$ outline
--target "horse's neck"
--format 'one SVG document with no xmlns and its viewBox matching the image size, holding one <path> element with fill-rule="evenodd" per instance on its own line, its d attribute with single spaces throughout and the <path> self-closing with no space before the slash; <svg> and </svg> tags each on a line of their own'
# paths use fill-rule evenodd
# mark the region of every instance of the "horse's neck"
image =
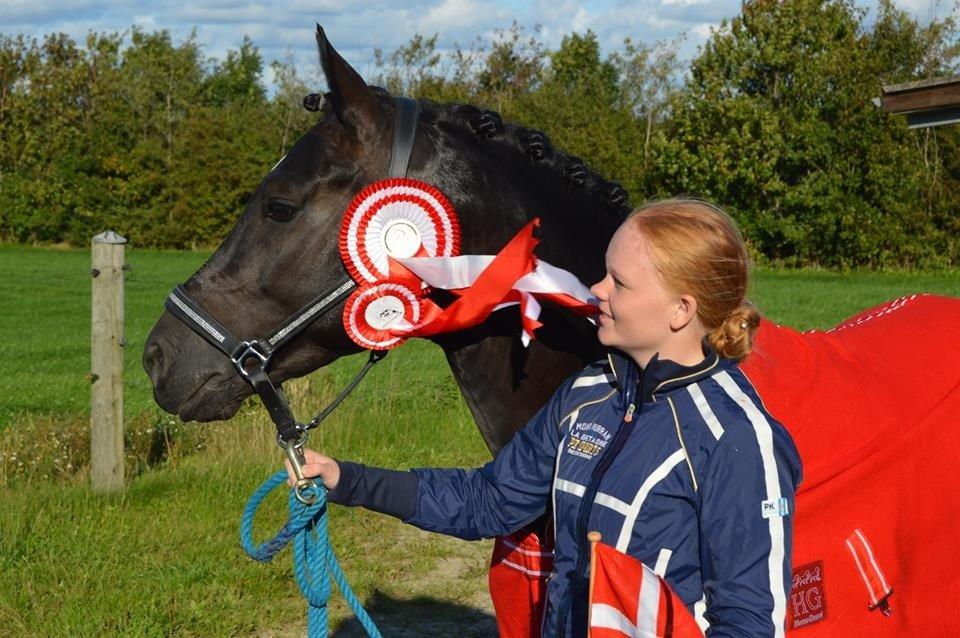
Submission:
<svg viewBox="0 0 960 638">
<path fill-rule="evenodd" d="M 554 170 L 547 171 L 531 162 L 530 157 L 507 153 L 496 155 L 474 154 L 471 141 L 447 138 L 436 141 L 452 157 L 473 157 L 473 164 L 431 176 L 446 192 L 464 194 L 458 203 L 465 253 L 483 254 L 497 250 L 510 238 L 504 235 L 534 215 L 542 217 L 539 235 L 543 239 L 536 249 L 537 257 L 575 274 L 588 285 L 603 276 L 603 255 L 609 240 L 620 221 L 618 213 L 604 209 L 595 190 L 573 187 Z M 519 338 L 521 323 L 516 306 L 496 312 L 482 325 L 471 330 L 434 339 L 443 348 L 455 378 L 490 451 L 495 455 L 549 398 L 562 381 L 602 354 L 593 325 L 583 319 L 544 304 L 540 318 L 543 324 L 529 348 L 523 348 Z M 484 198 L 476 196 L 478 182 L 484 184 Z"/>
<path fill-rule="evenodd" d="M 488 448 L 494 456 L 547 400 L 564 380 L 588 363 L 601 357 L 603 350 L 596 338 L 596 328 L 586 320 L 544 303 L 540 318 L 542 324 L 529 348 L 524 348 L 520 342 L 521 321 L 516 307 L 499 311 L 480 327 L 464 335 L 439 342 L 445 351 L 449 364 Z M 566 246 L 544 242 L 537 250 L 538 255 L 552 264 L 568 269 L 589 285 L 604 272 L 603 253 L 609 236 L 598 239 L 594 232 L 581 235 L 586 240 L 582 245 Z"/>
<path fill-rule="evenodd" d="M 562 381 L 602 354 L 593 328 L 587 321 L 544 305 L 541 316 L 543 324 L 529 348 L 523 348 L 519 338 L 520 322 L 516 308 L 502 310 L 496 313 L 481 327 L 436 340 L 444 349 L 450 366 L 468 406 L 491 453 L 495 455 L 550 397 Z"/>
</svg>

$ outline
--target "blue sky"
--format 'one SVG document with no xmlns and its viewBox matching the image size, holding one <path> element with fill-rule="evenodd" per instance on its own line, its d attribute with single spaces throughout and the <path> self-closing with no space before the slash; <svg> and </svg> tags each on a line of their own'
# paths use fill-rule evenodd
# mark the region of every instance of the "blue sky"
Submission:
<svg viewBox="0 0 960 638">
<path fill-rule="evenodd" d="M 250 36 L 267 61 L 291 55 L 304 77 L 311 80 L 319 74 L 313 37 L 313 23 L 322 23 L 333 45 L 364 75 L 372 74 L 375 48 L 390 51 L 409 41 L 414 34 L 437 35 L 439 48 L 468 47 L 478 35 L 488 43 L 498 29 L 508 28 L 514 20 L 529 31 L 539 24 L 543 42 L 554 47 L 566 33 L 591 29 L 596 33 L 605 53 L 619 48 L 625 36 L 643 42 L 671 41 L 684 34 L 679 54 L 688 60 L 722 20 L 738 14 L 740 0 L 595 0 L 587 3 L 564 0 L 408 0 L 402 3 L 379 0 L 271 0 L 240 2 L 233 0 L 156 0 L 148 3 L 141 0 L 0 0 L 0 33 L 38 36 L 58 30 L 81 40 L 89 30 L 123 31 L 136 24 L 147 30 L 169 29 L 177 41 L 187 36 L 194 27 L 207 55 L 221 59 L 227 50 L 239 46 L 245 33 Z M 895 4 L 925 22 L 957 10 L 957 0 L 895 0 Z M 871 10 L 877 0 L 855 0 L 858 5 Z"/>
</svg>

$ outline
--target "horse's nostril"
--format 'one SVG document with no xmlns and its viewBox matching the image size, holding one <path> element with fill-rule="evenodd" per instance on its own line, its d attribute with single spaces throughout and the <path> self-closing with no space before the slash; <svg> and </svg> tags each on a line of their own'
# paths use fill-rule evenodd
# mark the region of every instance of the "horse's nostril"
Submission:
<svg viewBox="0 0 960 638">
<path fill-rule="evenodd" d="M 147 343 L 144 353 L 144 366 L 152 382 L 156 384 L 158 380 L 162 375 L 163 371 L 163 364 L 164 360 L 162 348 L 156 341 L 151 340 Z"/>
</svg>

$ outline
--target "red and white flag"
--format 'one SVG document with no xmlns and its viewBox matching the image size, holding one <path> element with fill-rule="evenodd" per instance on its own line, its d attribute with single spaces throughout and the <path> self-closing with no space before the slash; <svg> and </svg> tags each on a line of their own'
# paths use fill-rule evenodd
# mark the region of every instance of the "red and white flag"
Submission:
<svg viewBox="0 0 960 638">
<path fill-rule="evenodd" d="M 665 581 L 650 568 L 634 558 L 600 542 L 592 542 L 592 560 L 591 564 L 589 638 L 702 638 L 703 634 L 694 617 Z"/>
</svg>

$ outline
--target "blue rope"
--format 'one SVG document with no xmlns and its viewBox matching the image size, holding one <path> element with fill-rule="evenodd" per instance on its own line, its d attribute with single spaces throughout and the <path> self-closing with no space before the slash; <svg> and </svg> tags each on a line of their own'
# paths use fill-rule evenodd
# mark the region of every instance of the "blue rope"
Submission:
<svg viewBox="0 0 960 638">
<path fill-rule="evenodd" d="M 265 497 L 276 487 L 286 482 L 286 471 L 281 470 L 265 481 L 248 500 L 242 516 L 240 532 L 243 548 L 251 558 L 260 562 L 268 562 L 292 540 L 294 568 L 297 582 L 308 603 L 308 638 L 326 638 L 328 629 L 327 603 L 331 594 L 330 575 L 332 575 L 347 602 L 370 638 L 382 638 L 381 634 L 350 587 L 333 551 L 329 538 L 327 526 L 326 490 L 321 484 L 302 493 L 316 496 L 314 503 L 308 506 L 297 500 L 292 489 L 289 495 L 289 519 L 275 537 L 257 546 L 253 543 L 253 523 L 256 512 Z"/>
</svg>

